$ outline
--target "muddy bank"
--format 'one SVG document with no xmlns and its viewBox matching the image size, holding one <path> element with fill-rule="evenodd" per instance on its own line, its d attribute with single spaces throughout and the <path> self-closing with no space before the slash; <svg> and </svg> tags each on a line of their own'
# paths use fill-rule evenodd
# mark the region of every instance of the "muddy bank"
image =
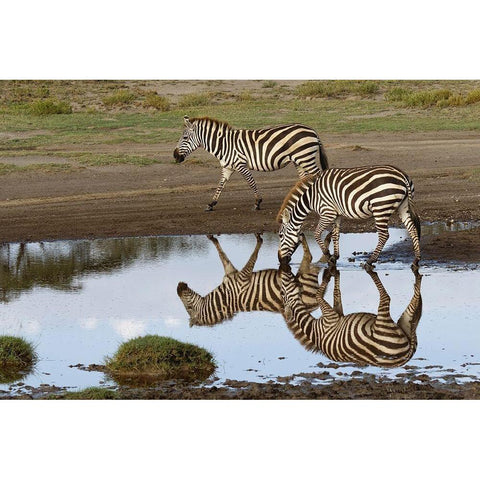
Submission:
<svg viewBox="0 0 480 480">
<path fill-rule="evenodd" d="M 473 382 L 462 385 L 452 381 L 445 383 L 432 379 L 424 374 L 415 379 L 416 383 L 409 381 L 382 381 L 373 375 L 365 374 L 360 378 L 356 378 L 349 380 L 336 381 L 329 385 L 313 385 L 308 380 L 299 385 L 272 383 L 243 382 L 230 380 L 222 386 L 202 387 L 183 384 L 171 381 L 157 387 L 143 388 L 131 388 L 121 387 L 111 390 L 115 392 L 115 398 L 126 400 L 130 399 L 213 400 L 247 400 L 260 399 L 271 400 L 275 399 L 294 400 L 322 399 L 327 400 L 349 400 L 362 399 L 389 400 L 416 399 L 420 400 L 433 399 L 480 399 L 480 382 Z M 2 399 L 63 399 L 66 394 L 66 389 L 46 385 L 15 396 L 3 396 Z"/>
</svg>

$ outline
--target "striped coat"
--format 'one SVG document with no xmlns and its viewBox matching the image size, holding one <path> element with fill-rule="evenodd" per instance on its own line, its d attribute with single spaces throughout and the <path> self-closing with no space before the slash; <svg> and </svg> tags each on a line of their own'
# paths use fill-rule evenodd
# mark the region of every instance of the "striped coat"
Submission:
<svg viewBox="0 0 480 480">
<path fill-rule="evenodd" d="M 225 185 L 234 171 L 239 172 L 249 184 L 255 196 L 255 209 L 259 209 L 262 197 L 250 171 L 258 171 L 267 172 L 281 169 L 289 163 L 294 165 L 300 177 L 318 173 L 320 169 L 316 159 L 318 155 L 321 169 L 328 169 L 328 161 L 325 151 L 317 133 L 312 128 L 298 124 L 289 124 L 254 130 L 236 129 L 224 122 L 209 118 L 200 118 L 190 119 L 184 116 L 185 129 L 174 151 L 174 157 L 177 163 L 183 162 L 188 155 L 201 146 L 219 160 L 222 170 L 221 178 L 211 203 L 207 205 L 207 210 L 212 210 L 217 203 Z"/>
<path fill-rule="evenodd" d="M 335 168 L 329 169 L 316 176 L 310 176 L 300 180 L 287 195 L 276 219 L 281 224 L 279 232 L 280 242 L 278 255 L 281 262 L 288 263 L 299 242 L 299 235 L 303 222 L 310 212 L 316 212 L 320 217 L 315 232 L 315 237 L 323 253 L 334 264 L 339 257 L 339 238 L 341 217 L 358 220 L 374 217 L 379 242 L 367 262 L 367 266 L 376 262 L 389 236 L 388 223 L 391 216 L 397 211 L 412 240 L 415 254 L 414 266 L 417 267 L 420 259 L 420 220 L 416 212 L 413 200 L 414 194 L 414 184 L 405 173 L 395 167 L 387 165 L 347 168 Z M 335 246 L 333 256 L 329 252 L 330 237 Z M 324 240 L 322 234 L 333 225 L 331 233 Z"/>
<path fill-rule="evenodd" d="M 340 289 L 340 273 L 337 269 L 325 270 L 324 277 L 317 294 L 322 316 L 316 319 L 305 306 L 298 295 L 298 290 L 294 284 L 289 266 L 283 266 L 282 271 L 282 293 L 285 305 L 284 317 L 288 327 L 299 341 L 309 350 L 320 352 L 333 361 L 344 362 L 353 362 L 360 365 L 369 365 L 385 367 L 393 367 L 403 365 L 411 359 L 417 348 L 417 338 L 416 331 L 422 314 L 421 275 L 415 270 L 414 292 L 411 300 L 398 321 L 394 322 L 390 315 L 390 298 L 376 272 L 366 271 L 376 286 L 380 296 L 379 304 L 377 313 L 357 312 L 344 315 Z M 335 277 L 334 295 L 334 306 L 330 306 L 324 299 L 326 288 L 332 275 Z"/>
</svg>

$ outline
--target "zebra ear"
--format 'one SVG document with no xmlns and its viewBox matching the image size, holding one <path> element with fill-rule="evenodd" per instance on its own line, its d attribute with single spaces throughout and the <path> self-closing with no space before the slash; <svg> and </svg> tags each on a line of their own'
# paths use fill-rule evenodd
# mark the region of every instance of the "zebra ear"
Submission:
<svg viewBox="0 0 480 480">
<path fill-rule="evenodd" d="M 285 209 L 282 214 L 282 223 L 289 223 L 290 219 L 290 211 L 287 209 Z"/>
<path fill-rule="evenodd" d="M 188 116 L 186 114 L 184 117 L 184 123 L 186 127 L 191 128 L 192 128 L 192 123 L 190 121 Z"/>
</svg>

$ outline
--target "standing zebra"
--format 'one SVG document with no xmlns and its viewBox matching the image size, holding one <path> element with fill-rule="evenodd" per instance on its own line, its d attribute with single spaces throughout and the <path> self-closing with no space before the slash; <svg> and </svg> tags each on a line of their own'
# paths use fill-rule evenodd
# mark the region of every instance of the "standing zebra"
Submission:
<svg viewBox="0 0 480 480">
<path fill-rule="evenodd" d="M 208 237 L 214 244 L 224 267 L 225 275 L 221 284 L 207 295 L 202 296 L 190 289 L 187 284 L 182 282 L 178 284 L 177 293 L 184 305 L 190 317 L 190 325 L 206 325 L 211 326 L 232 318 L 234 314 L 240 311 L 260 311 L 283 312 L 283 301 L 281 293 L 281 281 L 279 269 L 268 269 L 252 272 L 262 243 L 261 236 L 257 234 L 257 240 L 255 248 L 246 265 L 239 271 L 235 268 L 223 251 L 217 239 L 212 236 Z M 304 250 L 304 256 L 297 275 L 292 280 L 296 285 L 305 308 L 312 310 L 318 308 L 316 293 L 318 289 L 318 279 L 319 267 L 311 265 L 312 257 L 306 241 L 302 236 L 302 243 Z"/>
<path fill-rule="evenodd" d="M 302 303 L 289 266 L 285 264 L 282 268 L 282 293 L 285 304 L 284 316 L 288 327 L 307 350 L 319 351 L 333 361 L 342 362 L 354 362 L 360 365 L 369 365 L 385 367 L 394 367 L 403 365 L 411 359 L 417 348 L 417 337 L 416 332 L 422 313 L 421 276 L 416 269 L 412 269 L 415 275 L 414 292 L 410 302 L 397 322 L 393 321 L 390 314 L 390 298 L 376 272 L 367 271 L 376 286 L 380 296 L 377 313 L 358 312 L 344 315 L 340 287 L 340 272 L 335 268 L 325 270 L 317 296 L 322 315 L 320 318 L 313 317 L 308 309 Z M 335 277 L 334 290 L 334 304 L 333 309 L 323 298 L 332 273 Z"/>
<path fill-rule="evenodd" d="M 320 170 L 316 162 L 316 155 L 318 150 L 322 170 L 328 168 L 328 162 L 326 154 L 318 135 L 312 128 L 298 124 L 290 124 L 255 130 L 234 129 L 226 123 L 208 118 L 198 118 L 190 120 L 188 116 L 184 116 L 185 129 L 174 152 L 174 157 L 177 163 L 183 162 L 188 155 L 201 146 L 218 159 L 222 168 L 221 179 L 211 202 L 205 209 L 210 212 L 217 203 L 225 185 L 234 171 L 239 172 L 245 179 L 255 194 L 255 209 L 259 209 L 262 198 L 250 170 L 259 171 L 273 171 L 282 168 L 290 162 L 294 164 L 300 177 L 318 173 Z"/>
<path fill-rule="evenodd" d="M 415 210 L 413 201 L 414 193 L 413 183 L 406 174 L 395 167 L 386 165 L 380 166 L 329 169 L 316 176 L 309 176 L 302 179 L 292 188 L 285 198 L 276 220 L 281 224 L 279 233 L 280 241 L 278 254 L 280 262 L 288 263 L 299 242 L 299 233 L 303 222 L 310 212 L 314 211 L 321 216 L 315 231 L 315 237 L 323 253 L 334 264 L 339 257 L 339 242 L 340 216 L 352 219 L 363 219 L 374 217 L 378 240 L 376 248 L 367 261 L 367 267 L 371 267 L 372 263 L 376 262 L 389 236 L 388 229 L 388 222 L 392 214 L 397 211 L 412 240 L 415 254 L 413 265 L 417 267 L 420 259 L 420 249 L 419 242 L 421 231 L 419 218 Z M 327 239 L 327 244 L 322 239 L 322 233 L 333 224 L 333 228 Z M 328 247 L 330 236 L 334 241 L 334 255 L 330 255 Z"/>
</svg>

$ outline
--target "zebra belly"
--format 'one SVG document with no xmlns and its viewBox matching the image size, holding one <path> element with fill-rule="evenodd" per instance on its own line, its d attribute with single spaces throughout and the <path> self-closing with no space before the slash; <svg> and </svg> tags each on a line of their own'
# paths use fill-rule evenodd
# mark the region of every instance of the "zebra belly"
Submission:
<svg viewBox="0 0 480 480">
<path fill-rule="evenodd" d="M 266 162 L 248 159 L 247 160 L 247 165 L 250 170 L 257 171 L 268 172 L 278 170 L 286 166 L 290 161 L 288 157 L 283 157 L 280 161 L 276 161 L 273 163 Z"/>
</svg>

